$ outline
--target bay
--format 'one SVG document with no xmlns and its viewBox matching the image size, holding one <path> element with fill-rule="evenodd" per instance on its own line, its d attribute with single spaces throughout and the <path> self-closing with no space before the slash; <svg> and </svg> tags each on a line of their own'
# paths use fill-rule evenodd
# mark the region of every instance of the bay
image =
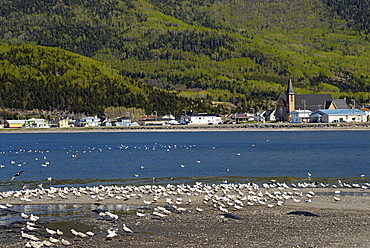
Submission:
<svg viewBox="0 0 370 248">
<path fill-rule="evenodd" d="M 368 155 L 370 132 L 363 131 L 220 131 L 178 132 L 89 132 L 67 133 L 0 133 L 0 190 L 16 190 L 24 185 L 35 186 L 40 184 L 56 186 L 116 185 L 184 183 L 191 184 L 200 181 L 207 183 L 233 182 L 237 183 L 254 182 L 263 182 L 273 179 L 288 182 L 295 182 L 307 180 L 315 180 L 325 182 L 340 180 L 360 182 L 366 180 L 366 176 L 361 179 L 360 174 L 369 175 Z M 11 181 L 12 176 L 22 170 L 26 171 Z"/>
</svg>

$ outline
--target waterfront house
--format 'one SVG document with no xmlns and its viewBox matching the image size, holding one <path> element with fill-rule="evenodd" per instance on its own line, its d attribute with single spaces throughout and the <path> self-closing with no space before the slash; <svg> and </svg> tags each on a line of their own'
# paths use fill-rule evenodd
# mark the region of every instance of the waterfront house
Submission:
<svg viewBox="0 0 370 248">
<path fill-rule="evenodd" d="M 138 124 L 141 126 L 161 126 L 165 124 L 164 122 L 159 119 L 157 115 L 147 115 L 149 116 L 145 116 L 138 120 Z"/>
<path fill-rule="evenodd" d="M 365 112 L 366 116 L 366 121 L 370 121 L 370 108 L 366 107 L 361 107 L 363 108 L 357 108 L 360 110 L 364 112 Z"/>
<path fill-rule="evenodd" d="M 310 118 L 310 122 L 317 122 L 330 123 L 351 122 L 363 122 L 367 120 L 366 115 L 366 113 L 360 110 L 356 109 L 333 109 L 329 110 L 325 109 L 320 109 L 311 114 Z"/>
<path fill-rule="evenodd" d="M 192 111 L 185 115 L 181 116 L 181 120 L 180 122 L 181 124 L 198 125 L 204 125 L 221 124 L 222 122 L 221 116 L 216 114 L 201 113 L 197 113 Z"/>
<path fill-rule="evenodd" d="M 31 119 L 26 120 L 25 123 L 25 127 L 30 128 L 50 128 L 50 124 L 44 119 L 31 118 Z"/>
<path fill-rule="evenodd" d="M 6 120 L 5 124 L 4 125 L 5 128 L 20 128 L 24 127 L 25 121 L 26 120 Z"/>
<path fill-rule="evenodd" d="M 49 124 L 50 124 L 51 127 L 55 127 L 64 128 L 70 127 L 69 120 L 67 119 L 57 119 L 55 120 L 51 120 Z"/>
<path fill-rule="evenodd" d="M 310 120 L 310 116 L 312 112 L 313 111 L 307 110 L 296 110 L 291 112 L 291 123 L 308 123 Z"/>
<path fill-rule="evenodd" d="M 131 119 L 127 117 L 121 117 L 119 118 L 114 122 L 114 126 L 120 127 L 129 126 L 131 125 Z"/>
<path fill-rule="evenodd" d="M 76 120 L 75 126 L 78 127 L 95 127 L 100 126 L 100 117 L 99 119 L 96 115 L 95 117 L 87 117 Z"/>
</svg>

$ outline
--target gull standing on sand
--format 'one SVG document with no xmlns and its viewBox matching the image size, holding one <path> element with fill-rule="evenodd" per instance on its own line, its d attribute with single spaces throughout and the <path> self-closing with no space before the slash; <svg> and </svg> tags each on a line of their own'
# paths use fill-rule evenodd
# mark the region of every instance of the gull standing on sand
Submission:
<svg viewBox="0 0 370 248">
<path fill-rule="evenodd" d="M 61 240 L 62 244 L 66 246 L 70 246 L 71 244 L 68 240 L 62 239 Z"/>
<path fill-rule="evenodd" d="M 107 230 L 108 232 L 107 238 L 112 238 L 116 236 L 117 236 L 117 234 L 115 230 L 111 230 L 109 229 Z"/>
<path fill-rule="evenodd" d="M 133 231 L 129 228 L 125 225 L 127 224 L 123 224 L 123 230 L 127 233 L 133 233 Z"/>
</svg>

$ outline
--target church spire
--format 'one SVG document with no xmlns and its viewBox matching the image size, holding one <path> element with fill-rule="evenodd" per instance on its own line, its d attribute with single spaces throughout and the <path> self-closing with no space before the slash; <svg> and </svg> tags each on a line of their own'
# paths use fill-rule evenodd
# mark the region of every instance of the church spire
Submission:
<svg viewBox="0 0 370 248">
<path fill-rule="evenodd" d="M 290 79 L 288 84 L 288 88 L 286 94 L 289 95 L 294 95 L 294 92 L 292 84 L 292 80 Z"/>
</svg>

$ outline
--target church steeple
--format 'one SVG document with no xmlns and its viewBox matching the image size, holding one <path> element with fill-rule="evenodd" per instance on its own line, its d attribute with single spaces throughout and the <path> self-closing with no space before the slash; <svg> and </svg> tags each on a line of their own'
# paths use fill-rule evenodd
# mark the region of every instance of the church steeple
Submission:
<svg viewBox="0 0 370 248">
<path fill-rule="evenodd" d="M 290 79 L 288 83 L 288 86 L 287 90 L 286 95 L 294 95 L 294 92 L 291 79 Z"/>
<path fill-rule="evenodd" d="M 292 80 L 290 79 L 288 83 L 288 87 L 286 95 L 287 99 L 287 110 L 288 118 L 290 121 L 290 112 L 294 111 L 295 109 L 295 97 L 293 88 L 292 84 Z"/>
</svg>

